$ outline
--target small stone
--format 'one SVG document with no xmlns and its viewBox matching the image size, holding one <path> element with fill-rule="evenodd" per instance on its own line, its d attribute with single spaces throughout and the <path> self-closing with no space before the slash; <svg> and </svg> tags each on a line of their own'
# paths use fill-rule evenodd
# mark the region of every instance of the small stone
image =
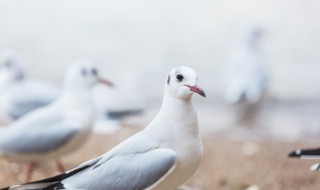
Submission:
<svg viewBox="0 0 320 190">
<path fill-rule="evenodd" d="M 256 185 L 252 185 L 250 186 L 245 190 L 259 190 L 260 188 Z"/>
<path fill-rule="evenodd" d="M 257 153 L 259 148 L 259 147 L 256 143 L 252 142 L 247 142 L 243 144 L 241 148 L 242 153 L 247 156 L 251 156 Z"/>
</svg>

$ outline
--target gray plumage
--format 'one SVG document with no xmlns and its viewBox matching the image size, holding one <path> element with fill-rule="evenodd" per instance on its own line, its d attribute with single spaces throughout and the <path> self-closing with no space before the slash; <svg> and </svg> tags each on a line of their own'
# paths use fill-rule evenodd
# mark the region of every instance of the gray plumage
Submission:
<svg viewBox="0 0 320 190">
<path fill-rule="evenodd" d="M 36 120 L 30 120 L 26 122 L 21 125 L 19 122 L 10 126 L 5 130 L 1 131 L 0 136 L 0 149 L 1 153 L 9 154 L 22 153 L 36 153 L 49 152 L 50 150 L 54 150 L 65 144 L 72 136 L 76 134 L 79 128 L 81 128 L 81 123 L 77 123 L 77 121 L 68 120 L 67 118 L 63 118 L 63 114 L 55 115 L 51 114 L 47 114 L 43 119 L 40 118 Z M 43 111 L 41 108 L 36 112 L 32 114 L 36 114 Z"/>
<path fill-rule="evenodd" d="M 81 189 L 100 190 L 104 189 L 111 190 L 139 190 L 147 188 L 153 185 L 174 167 L 176 156 L 175 152 L 171 150 L 159 148 L 159 144 L 144 137 L 139 132 L 102 156 L 84 163 L 78 167 L 62 175 L 57 176 L 50 179 L 43 180 L 29 184 L 18 186 L 21 189 L 39 189 L 43 187 L 48 187 L 45 189 L 59 189 L 63 187 L 65 189 Z M 138 144 L 140 145 L 138 149 L 134 146 Z"/>
<path fill-rule="evenodd" d="M 106 115 L 107 119 L 116 120 L 120 120 L 127 117 L 140 115 L 141 113 L 142 115 L 143 111 L 142 109 L 137 109 L 133 110 L 121 110 L 117 111 L 113 110 L 107 111 L 105 115 Z"/>
<path fill-rule="evenodd" d="M 54 95 L 50 96 L 52 97 L 46 96 L 40 96 L 42 97 L 37 96 L 33 96 L 33 97 L 28 99 L 26 98 L 23 100 L 19 101 L 19 100 L 14 103 L 8 110 L 8 115 L 14 120 L 16 120 L 20 118 L 26 114 L 38 108 L 40 108 L 49 104 L 55 100 L 58 96 Z"/>
<path fill-rule="evenodd" d="M 97 163 L 88 169 L 78 173 L 73 176 L 62 181 L 63 186 L 70 189 L 76 188 L 80 188 L 96 190 L 104 189 L 113 190 L 125 190 L 129 189 L 136 190 L 144 189 L 151 186 L 167 173 L 174 164 L 175 158 L 175 153 L 172 151 L 164 149 L 156 149 L 154 150 L 150 150 L 139 154 L 115 156 L 106 161 L 101 164 Z M 95 175 L 99 172 L 99 176 Z"/>
</svg>

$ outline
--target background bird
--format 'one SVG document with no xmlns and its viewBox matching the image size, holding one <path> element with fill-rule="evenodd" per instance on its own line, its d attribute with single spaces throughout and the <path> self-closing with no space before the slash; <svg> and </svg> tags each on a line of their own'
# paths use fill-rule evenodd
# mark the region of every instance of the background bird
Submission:
<svg viewBox="0 0 320 190">
<path fill-rule="evenodd" d="M 102 156 L 91 160 L 64 174 L 51 178 L 24 185 L 11 187 L 22 189 L 37 189 L 41 188 L 52 189 L 82 189 L 99 190 L 106 189 L 110 190 L 129 189 L 175 190 L 192 176 L 199 166 L 202 155 L 202 142 L 199 133 L 197 113 L 191 100 L 193 93 L 197 93 L 205 97 L 205 93 L 197 84 L 197 74 L 193 69 L 186 67 L 177 67 L 170 72 L 166 79 L 163 102 L 160 111 L 153 121 L 142 131 L 134 135 L 121 143 Z"/>
<path fill-rule="evenodd" d="M 312 148 L 308 149 L 299 149 L 295 150 L 290 153 L 289 153 L 288 157 L 292 158 L 309 159 L 320 159 L 320 148 Z M 310 169 L 316 171 L 316 170 L 320 170 L 320 163 L 317 163 L 310 167 Z"/>
<path fill-rule="evenodd" d="M 6 124 L 18 119 L 27 113 L 40 107 L 47 105 L 59 97 L 62 91 L 51 84 L 46 82 L 29 78 L 25 70 L 25 64 L 22 58 L 16 51 L 12 50 L 7 50 L 1 55 L 0 60 L 0 119 L 3 124 Z"/>
<path fill-rule="evenodd" d="M 262 31 L 260 27 L 254 26 L 249 26 L 246 30 L 236 46 L 236 47 L 230 57 L 229 62 L 226 67 L 225 80 L 225 97 L 226 101 L 230 104 L 234 104 L 238 110 L 236 113 L 239 118 L 239 121 L 250 121 L 254 115 L 265 94 L 267 90 L 268 84 L 268 75 L 265 63 L 265 60 L 260 50 L 259 45 L 259 40 L 261 36 Z"/>
<path fill-rule="evenodd" d="M 142 115 L 144 111 L 143 109 L 139 108 L 138 109 L 134 108 L 135 109 L 129 109 L 111 110 L 100 112 L 97 114 L 94 125 L 93 132 L 97 134 L 113 134 L 118 131 L 124 126 L 128 126 L 130 127 L 136 125 L 131 122 L 133 121 L 125 122 L 124 122 L 126 119 L 134 117 L 138 117 Z"/>
<path fill-rule="evenodd" d="M 76 150 L 83 144 L 89 135 L 91 127 L 93 123 L 95 112 L 91 90 L 92 87 L 99 82 L 112 86 L 112 83 L 100 77 L 96 68 L 89 62 L 85 61 L 81 61 L 71 67 L 68 71 L 65 78 L 64 92 L 59 98 L 47 106 L 38 109 L 29 113 L 9 126 L 0 130 L 0 156 L 19 163 L 28 163 L 28 168 L 26 181 L 30 180 L 33 172 L 34 166 L 39 162 L 51 159 L 55 159 L 59 170 L 64 171 L 63 166 L 58 157 Z"/>
</svg>

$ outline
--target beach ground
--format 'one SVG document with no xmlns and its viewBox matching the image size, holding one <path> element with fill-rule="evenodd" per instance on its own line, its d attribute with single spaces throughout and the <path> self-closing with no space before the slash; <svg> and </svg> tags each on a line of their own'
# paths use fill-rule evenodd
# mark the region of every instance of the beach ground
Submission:
<svg viewBox="0 0 320 190">
<path fill-rule="evenodd" d="M 251 185 L 251 189 L 274 190 L 316 190 L 320 185 L 320 172 L 310 172 L 309 167 L 317 161 L 312 160 L 305 160 L 291 159 L 287 158 L 287 154 L 292 150 L 298 148 L 309 147 L 315 143 L 307 142 L 297 142 L 291 143 L 268 139 L 257 141 L 253 141 L 234 138 L 229 138 L 227 134 L 204 135 L 204 155 L 202 163 L 196 174 L 187 182 L 187 186 L 197 190 L 210 190 L 214 189 L 225 190 L 243 190 L 248 189 Z M 63 158 L 62 159 L 67 169 L 70 169 L 85 161 L 100 155 L 140 129 L 139 127 L 126 127 L 113 135 L 101 135 L 93 134 L 83 148 Z M 0 187 L 16 184 L 23 182 L 25 175 L 23 169 L 16 164 L 9 163 L 5 161 L 0 161 Z M 58 174 L 55 170 L 55 166 L 53 161 L 39 165 L 34 176 L 34 180 L 40 179 Z"/>
</svg>

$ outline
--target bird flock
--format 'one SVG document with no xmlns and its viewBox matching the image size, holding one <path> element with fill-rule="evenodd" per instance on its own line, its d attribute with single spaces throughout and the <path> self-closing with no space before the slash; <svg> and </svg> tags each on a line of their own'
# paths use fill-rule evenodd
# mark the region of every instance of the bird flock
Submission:
<svg viewBox="0 0 320 190">
<path fill-rule="evenodd" d="M 202 154 L 202 143 L 199 132 L 197 113 L 191 99 L 194 93 L 206 97 L 205 93 L 197 83 L 198 78 L 196 73 L 192 68 L 182 66 L 174 68 L 166 77 L 163 102 L 160 111 L 153 121 L 143 130 L 122 142 L 101 156 L 86 162 L 75 168 L 65 172 L 64 165 L 59 158 L 80 148 L 86 141 L 91 132 L 96 113 L 92 92 L 94 85 L 101 83 L 112 89 L 114 83 L 100 76 L 99 70 L 89 61 L 78 61 L 68 69 L 65 75 L 63 90 L 59 90 L 52 85 L 29 79 L 26 75 L 22 60 L 13 50 L 4 53 L 1 59 L 1 95 L 2 99 L 1 113 L 3 120 L 7 125 L 0 130 L 0 157 L 9 161 L 27 165 L 25 184 L 12 186 L 5 189 L 86 189 L 95 190 L 108 189 L 112 190 L 131 189 L 176 189 L 191 177 L 200 165 Z M 32 182 L 32 175 L 38 163 L 45 162 L 49 160 L 55 160 L 58 171 L 62 174 L 47 179 Z M 113 115 L 126 115 L 127 110 Z"/>
<path fill-rule="evenodd" d="M 93 99 L 92 90 L 97 84 L 102 84 L 109 88 L 113 88 L 114 83 L 100 75 L 99 69 L 92 62 L 85 60 L 75 62 L 67 71 L 64 78 L 64 87 L 60 89 L 49 83 L 29 78 L 25 70 L 24 61 L 17 52 L 10 50 L 3 53 L 0 58 L 0 121 L 5 126 L 0 128 L 0 158 L 26 166 L 25 183 L 20 185 L 16 184 L 3 189 L 46 189 L 50 190 L 67 189 L 106 190 L 132 190 L 148 189 L 157 190 L 175 190 L 184 184 L 197 170 L 201 162 L 203 151 L 202 141 L 199 131 L 197 112 L 192 101 L 194 93 L 206 98 L 204 90 L 199 86 L 197 73 L 191 68 L 183 66 L 174 67 L 165 77 L 164 93 L 161 107 L 157 115 L 143 130 L 124 140 L 101 156 L 85 162 L 70 170 L 65 171 L 65 167 L 61 161 L 61 157 L 82 147 L 92 132 L 97 113 L 96 107 Z M 230 60 L 225 69 L 225 91 L 224 96 L 227 103 L 236 107 L 240 121 L 248 121 L 257 112 L 267 92 L 269 83 L 265 60 L 259 48 L 258 42 L 262 32 L 260 28 L 253 27 L 246 31 L 230 56 Z M 39 163 L 47 162 L 54 159 L 57 169 L 62 174 L 37 181 L 32 181 L 33 173 Z M 294 158 L 320 158 L 320 148 L 296 150 L 287 155 Z M 128 115 L 141 113 L 141 110 L 124 110 L 117 112 L 105 112 L 106 117 L 121 118 Z M 320 170 L 320 163 L 311 166 L 311 170 Z"/>
</svg>

